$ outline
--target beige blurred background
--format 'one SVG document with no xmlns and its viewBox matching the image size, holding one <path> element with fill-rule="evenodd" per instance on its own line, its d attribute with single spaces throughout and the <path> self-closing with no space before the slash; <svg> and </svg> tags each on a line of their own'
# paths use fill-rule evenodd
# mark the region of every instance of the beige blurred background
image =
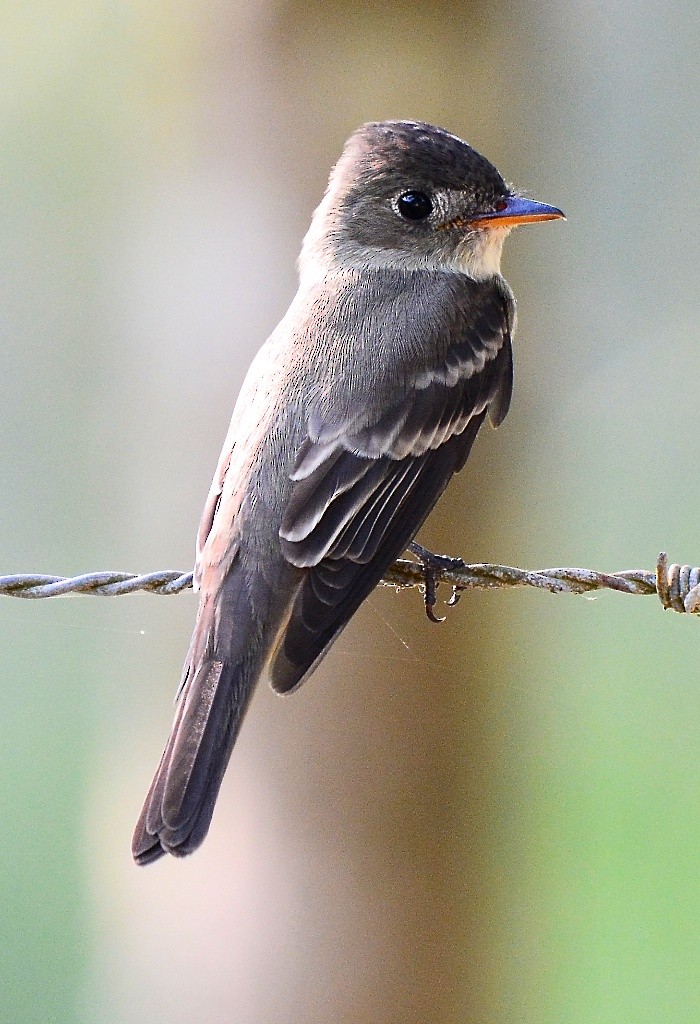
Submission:
<svg viewBox="0 0 700 1024">
<path fill-rule="evenodd" d="M 364 4 L 69 2 L 5 5 L 0 21 L 1 221 L 0 572 L 189 568 L 198 518 L 237 392 L 250 360 L 293 296 L 299 243 L 346 136 L 363 120 L 406 116 L 434 121 L 465 137 L 531 196 L 563 206 L 569 221 L 520 231 L 507 244 L 504 270 L 520 301 L 512 414 L 498 433 L 487 430 L 421 538 L 441 551 L 513 564 L 651 568 L 662 546 L 678 561 L 698 561 L 698 179 L 697 4 L 690 2 Z M 261 687 L 238 743 L 206 845 L 192 859 L 137 870 L 128 854 L 132 826 L 171 723 L 172 700 L 195 611 L 194 597 L 0 601 L 3 657 L 0 727 L 0 1007 L 7 1022 L 341 1024 L 696 1024 L 700 1014 L 700 743 L 699 624 L 661 611 L 655 600 L 603 595 L 594 601 L 526 592 L 468 593 L 441 628 L 427 622 L 416 594 L 373 594 L 309 685 L 285 701 Z"/>
</svg>

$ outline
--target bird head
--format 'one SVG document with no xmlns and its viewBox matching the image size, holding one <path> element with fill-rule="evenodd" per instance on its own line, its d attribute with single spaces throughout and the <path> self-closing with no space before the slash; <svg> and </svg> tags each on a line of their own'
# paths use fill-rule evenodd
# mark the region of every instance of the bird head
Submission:
<svg viewBox="0 0 700 1024">
<path fill-rule="evenodd" d="M 364 124 L 351 136 L 330 177 L 327 193 L 315 214 L 302 251 L 301 270 L 315 263 L 325 268 L 359 269 L 380 266 L 406 269 L 451 269 L 481 280 L 499 273 L 502 244 L 509 231 L 519 224 L 563 218 L 561 210 L 517 195 L 506 183 L 495 167 L 468 144 L 442 129 L 421 122 L 389 121 Z"/>
</svg>

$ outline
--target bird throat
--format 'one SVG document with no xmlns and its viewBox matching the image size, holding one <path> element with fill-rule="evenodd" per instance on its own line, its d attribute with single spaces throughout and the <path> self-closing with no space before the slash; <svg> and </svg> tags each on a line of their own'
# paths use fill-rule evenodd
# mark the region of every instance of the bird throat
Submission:
<svg viewBox="0 0 700 1024">
<path fill-rule="evenodd" d="M 505 239 L 510 232 L 511 228 L 506 226 L 500 227 L 488 226 L 471 232 L 459 248 L 456 259 L 457 266 L 461 272 L 466 274 L 474 280 L 481 281 L 490 279 L 500 274 L 500 267 L 502 250 Z"/>
</svg>

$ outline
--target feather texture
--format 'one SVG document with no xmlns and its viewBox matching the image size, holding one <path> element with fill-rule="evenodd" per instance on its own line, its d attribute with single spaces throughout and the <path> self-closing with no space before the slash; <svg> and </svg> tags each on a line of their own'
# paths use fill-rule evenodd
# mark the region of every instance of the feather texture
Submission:
<svg viewBox="0 0 700 1024">
<path fill-rule="evenodd" d="M 321 657 L 387 568 L 411 541 L 455 472 L 463 466 L 487 411 L 496 425 L 505 417 L 512 392 L 511 307 L 509 296 L 498 286 L 470 284 L 472 303 L 463 333 L 454 332 L 440 359 L 418 373 L 393 404 L 381 410 L 373 421 L 365 421 L 366 404 L 353 411 L 344 424 L 325 425 L 317 410 L 311 413 L 309 430 L 301 446 L 291 476 L 293 486 L 280 525 L 281 550 L 288 561 L 308 572 L 298 593 L 281 644 L 271 668 L 272 685 L 279 693 L 294 689 L 313 671 Z M 436 348 L 427 328 L 426 350 Z"/>
</svg>

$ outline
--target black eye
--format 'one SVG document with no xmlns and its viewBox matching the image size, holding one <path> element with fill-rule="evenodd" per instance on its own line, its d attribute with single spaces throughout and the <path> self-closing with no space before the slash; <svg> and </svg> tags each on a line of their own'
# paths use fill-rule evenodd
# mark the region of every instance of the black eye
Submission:
<svg viewBox="0 0 700 1024">
<path fill-rule="evenodd" d="M 426 193 L 419 191 L 407 191 L 398 198 L 397 204 L 398 210 L 401 216 L 409 220 L 416 221 L 423 220 L 430 216 L 433 210 L 433 204 L 430 198 Z"/>
</svg>

